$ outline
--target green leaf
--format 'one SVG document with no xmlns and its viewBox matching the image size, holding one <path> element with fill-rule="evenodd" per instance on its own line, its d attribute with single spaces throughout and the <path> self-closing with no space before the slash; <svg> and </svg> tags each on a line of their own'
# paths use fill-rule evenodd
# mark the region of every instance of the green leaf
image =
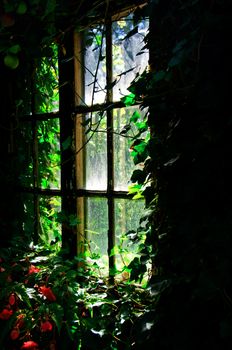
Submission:
<svg viewBox="0 0 232 350">
<path fill-rule="evenodd" d="M 136 123 L 140 117 L 141 117 L 139 112 L 137 111 L 135 111 L 132 115 L 130 119 L 130 122 Z"/>
<path fill-rule="evenodd" d="M 49 310 L 51 314 L 51 317 L 55 323 L 57 327 L 58 331 L 59 333 L 60 331 L 62 326 L 64 314 L 64 310 L 62 306 L 58 304 L 54 303 L 49 305 Z"/>
<path fill-rule="evenodd" d="M 19 60 L 17 56 L 13 54 L 7 54 L 4 58 L 4 64 L 8 67 L 12 69 L 16 69 L 17 68 L 19 64 Z"/>
<path fill-rule="evenodd" d="M 136 122 L 135 124 L 139 131 L 142 132 L 146 131 L 148 129 L 147 122 L 145 121 L 141 121 L 143 122 Z"/>
<path fill-rule="evenodd" d="M 16 54 L 20 51 L 21 51 L 21 48 L 19 44 L 17 44 L 12 46 L 8 49 L 8 51 L 9 53 Z"/>
<path fill-rule="evenodd" d="M 114 256 L 118 254 L 119 254 L 119 250 L 118 246 L 115 246 L 111 249 L 110 256 Z"/>
<path fill-rule="evenodd" d="M 143 184 L 146 178 L 146 174 L 143 170 L 137 169 L 136 168 L 133 172 L 132 176 L 131 177 L 131 181 L 134 182 L 138 182 L 138 184 Z"/>
<path fill-rule="evenodd" d="M 128 186 L 128 194 L 130 194 L 137 193 L 140 189 L 141 191 L 141 185 L 130 185 L 132 186 Z"/>
<path fill-rule="evenodd" d="M 133 106 L 131 105 L 135 104 L 136 100 L 135 102 L 135 94 L 132 93 L 122 98 L 121 99 L 122 102 L 124 103 L 126 107 L 129 106 Z"/>
<path fill-rule="evenodd" d="M 18 15 L 19 14 L 22 15 L 26 13 L 27 11 L 27 4 L 23 1 L 21 1 L 18 6 L 16 11 Z"/>
</svg>

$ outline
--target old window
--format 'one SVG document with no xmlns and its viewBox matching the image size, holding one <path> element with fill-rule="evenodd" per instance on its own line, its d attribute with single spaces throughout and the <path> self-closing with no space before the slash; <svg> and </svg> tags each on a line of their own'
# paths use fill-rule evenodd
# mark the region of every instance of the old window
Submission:
<svg viewBox="0 0 232 350">
<path fill-rule="evenodd" d="M 141 111 L 136 100 L 128 107 L 124 100 L 131 94 L 128 88 L 137 75 L 146 69 L 148 56 L 143 40 L 148 27 L 148 22 L 145 18 L 135 23 L 132 10 L 127 10 L 122 13 L 109 16 L 103 20 L 99 20 L 74 34 L 70 32 L 66 36 L 65 44 L 60 49 L 59 57 L 52 63 L 48 58 L 38 67 L 33 67 L 31 76 L 30 99 L 25 115 L 21 120 L 22 147 L 26 148 L 25 171 L 22 177 L 22 182 L 25 195 L 25 229 L 34 231 L 35 243 L 41 240 L 48 245 L 54 245 L 62 241 L 62 246 L 71 257 L 77 254 L 98 267 L 99 272 L 114 274 L 115 268 L 120 271 L 129 263 L 137 250 L 130 245 L 125 233 L 137 229 L 141 212 L 144 206 L 143 200 L 132 200 L 128 193 L 128 187 L 134 167 L 133 160 L 130 154 L 130 145 L 137 131 L 132 126 L 128 132 L 127 128 L 133 118 L 142 124 L 145 120 L 146 111 Z M 43 87 L 43 80 L 50 79 L 54 78 Z M 37 89 L 42 86 L 43 91 L 37 94 Z M 38 100 L 38 96 L 43 96 L 43 100 Z M 36 83 L 41 78 L 40 84 Z"/>
<path fill-rule="evenodd" d="M 82 33 L 75 35 L 75 69 L 76 73 L 75 86 L 76 103 L 75 107 L 76 149 L 76 170 L 77 204 L 78 216 L 82 222 L 78 225 L 78 251 L 88 251 L 90 259 L 97 260 L 98 256 L 101 258 L 97 265 L 104 268 L 108 266 L 110 271 L 119 270 L 130 261 L 135 251 L 134 247 L 128 246 L 129 242 L 125 235 L 125 233 L 138 227 L 140 214 L 144 205 L 143 201 L 129 199 L 128 194 L 129 181 L 134 168 L 133 160 L 130 154 L 130 147 L 135 131 L 125 132 L 133 115 L 138 115 L 142 123 L 145 112 L 140 110 L 135 101 L 134 106 L 126 107 L 121 100 L 131 93 L 127 89 L 138 73 L 142 73 L 146 68 L 148 60 L 148 53 L 143 49 L 144 45 L 143 40 L 147 30 L 148 23 L 145 19 L 134 25 L 132 12 L 125 15 L 116 15 L 104 22 L 93 25 Z"/>
</svg>

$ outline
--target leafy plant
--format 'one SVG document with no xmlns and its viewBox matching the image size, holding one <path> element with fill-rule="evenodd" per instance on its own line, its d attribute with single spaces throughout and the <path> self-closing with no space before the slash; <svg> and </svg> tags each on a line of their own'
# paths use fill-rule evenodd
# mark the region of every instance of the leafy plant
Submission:
<svg viewBox="0 0 232 350">
<path fill-rule="evenodd" d="M 140 287 L 121 282 L 112 286 L 107 284 L 107 280 L 100 279 L 92 274 L 90 266 L 76 268 L 81 261 L 77 258 L 65 261 L 61 254 L 52 254 L 38 247 L 23 254 L 17 251 L 16 255 L 12 250 L 5 250 L 1 251 L 0 282 L 1 289 L 0 298 L 1 348 L 10 350 L 15 348 L 66 349 L 68 345 L 80 349 L 95 349 L 96 345 L 106 349 L 130 348 L 130 344 L 134 337 L 134 324 L 141 316 L 147 306 L 149 294 Z"/>
</svg>

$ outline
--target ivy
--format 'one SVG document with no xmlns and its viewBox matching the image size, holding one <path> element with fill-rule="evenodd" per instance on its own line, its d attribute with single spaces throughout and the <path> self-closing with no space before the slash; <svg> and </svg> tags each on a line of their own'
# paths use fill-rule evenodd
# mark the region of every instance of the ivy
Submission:
<svg viewBox="0 0 232 350">
<path fill-rule="evenodd" d="M 131 106 L 139 101 L 141 109 L 150 108 L 145 118 L 135 111 L 121 131 L 125 137 L 131 130 L 135 130 L 130 149 L 136 168 L 131 177 L 133 184 L 128 194 L 137 198 L 145 197 L 146 210 L 141 219 L 139 229 L 127 233 L 131 240 L 137 242 L 140 254 L 134 258 L 127 268 L 131 279 L 110 286 L 94 274 L 92 267 L 76 270 L 76 263 L 83 263 L 82 256 L 68 262 L 64 257 L 47 255 L 50 261 L 45 262 L 33 251 L 29 257 L 19 256 L 14 266 L 6 251 L 2 253 L 0 280 L 1 284 L 1 307 L 6 307 L 6 296 L 13 291 L 18 297 L 17 306 L 26 316 L 26 330 L 39 339 L 38 322 L 48 313 L 58 334 L 58 338 L 62 348 L 71 347 L 70 342 L 78 349 L 131 349 L 151 348 L 162 349 L 193 349 L 203 347 L 229 349 L 231 345 L 231 185 L 231 143 L 230 90 L 231 62 L 230 51 L 231 7 L 229 1 L 150 1 L 149 11 L 151 22 L 145 46 L 150 49 L 150 67 L 135 78 L 129 90 L 130 94 L 121 99 L 125 106 Z M 74 7 L 61 1 L 45 1 L 35 0 L 26 2 L 20 1 L 6 1 L 1 6 L 0 51 L 2 63 L 16 74 L 32 71 L 27 59 L 36 59 L 43 73 L 37 76 L 36 88 L 38 92 L 36 105 L 39 111 L 44 112 L 58 104 L 54 91 L 57 87 L 55 59 L 57 54 L 56 45 L 64 52 L 63 37 L 70 26 L 80 30 L 104 12 L 105 1 L 99 1 L 89 4 L 83 1 Z M 6 342 L 5 348 L 10 349 L 9 332 L 16 320 L 15 316 L 6 321 L 1 320 L 1 342 Z M 44 283 L 54 289 L 57 298 L 54 305 L 43 299 L 36 288 Z M 29 277 L 29 285 L 25 286 L 25 276 L 31 257 L 36 259 L 41 272 Z M 53 137 L 42 124 L 40 143 L 46 153 Z M 26 102 L 18 98 L 15 105 L 23 114 L 28 107 Z M 101 45 L 101 37 L 94 35 L 87 39 L 87 44 Z M 66 215 L 62 219 L 77 224 L 76 218 Z M 45 60 L 52 67 L 53 75 L 47 74 Z M 136 27 L 124 37 L 125 41 L 137 31 Z M 118 254 L 122 250 L 120 243 L 111 254 Z M 145 289 L 133 282 L 142 282 L 146 276 Z M 63 142 L 63 148 L 69 147 L 70 139 Z M 7 277 L 13 275 L 12 281 L 6 284 Z M 85 13 L 85 21 L 78 20 Z M 46 165 L 52 160 L 45 157 Z M 52 171 L 48 176 L 48 183 L 52 176 Z M 49 83 L 44 85 L 43 76 Z M 48 100 L 53 102 L 48 109 Z M 149 130 L 151 134 L 150 139 L 146 134 Z"/>
</svg>

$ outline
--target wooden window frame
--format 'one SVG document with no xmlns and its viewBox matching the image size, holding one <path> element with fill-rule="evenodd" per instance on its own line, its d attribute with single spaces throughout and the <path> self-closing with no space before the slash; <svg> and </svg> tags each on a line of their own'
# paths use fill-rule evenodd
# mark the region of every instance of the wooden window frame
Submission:
<svg viewBox="0 0 232 350">
<path fill-rule="evenodd" d="M 76 157 L 76 184 L 77 188 L 76 192 L 77 196 L 77 215 L 81 222 L 77 229 L 77 254 L 83 253 L 85 240 L 85 223 L 86 219 L 85 210 L 85 198 L 97 197 L 107 199 L 108 215 L 108 256 L 109 278 L 113 277 L 116 265 L 115 256 L 110 253 L 115 245 L 115 199 L 129 199 L 128 191 L 118 191 L 114 189 L 114 164 L 113 115 L 113 111 L 117 108 L 125 108 L 125 105 L 121 101 L 113 102 L 113 87 L 107 89 L 106 94 L 106 101 L 101 104 L 95 104 L 87 106 L 83 104 L 84 96 L 84 80 L 83 73 L 84 67 L 83 46 L 82 48 L 83 38 L 81 33 L 74 33 L 74 55 L 75 61 L 74 72 L 75 80 L 75 113 L 76 117 L 75 132 L 75 142 L 77 154 Z M 87 113 L 91 113 L 102 110 L 106 111 L 107 125 L 107 188 L 105 191 L 99 190 L 92 190 L 84 189 L 84 178 L 83 178 L 85 162 L 84 149 L 84 129 L 81 123 L 82 117 Z M 113 79 L 112 75 L 113 69 L 112 38 L 112 22 L 127 16 L 134 8 L 131 7 L 111 16 L 104 23 L 105 28 L 106 52 L 106 86 L 112 86 Z"/>
</svg>

